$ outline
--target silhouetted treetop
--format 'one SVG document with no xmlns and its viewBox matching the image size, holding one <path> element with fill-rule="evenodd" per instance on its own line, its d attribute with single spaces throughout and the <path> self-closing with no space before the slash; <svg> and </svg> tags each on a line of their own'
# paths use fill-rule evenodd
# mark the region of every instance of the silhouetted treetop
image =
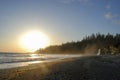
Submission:
<svg viewBox="0 0 120 80">
<path fill-rule="evenodd" d="M 71 54 L 69 53 L 74 54 L 78 53 L 85 54 L 97 54 L 99 49 L 100 51 L 101 49 L 101 54 L 119 54 L 120 52 L 120 34 L 113 35 L 109 33 L 107 35 L 98 33 L 97 34 L 93 34 L 89 36 L 84 37 L 81 41 L 73 42 L 75 41 L 65 43 L 60 45 L 56 45 L 50 46 L 44 49 L 40 49 L 35 52 L 40 53 L 50 53 L 55 54 L 60 53 L 62 54 L 67 53 Z"/>
</svg>

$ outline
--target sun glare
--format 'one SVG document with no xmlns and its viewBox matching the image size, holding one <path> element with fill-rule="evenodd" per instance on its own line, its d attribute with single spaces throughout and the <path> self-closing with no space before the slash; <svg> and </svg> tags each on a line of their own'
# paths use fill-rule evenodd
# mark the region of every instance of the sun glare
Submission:
<svg viewBox="0 0 120 80">
<path fill-rule="evenodd" d="M 49 45 L 49 40 L 47 36 L 43 33 L 36 31 L 32 31 L 28 32 L 23 35 L 22 36 L 20 39 L 20 46 L 27 51 L 32 52 L 38 50 L 40 48 L 44 48 Z"/>
</svg>

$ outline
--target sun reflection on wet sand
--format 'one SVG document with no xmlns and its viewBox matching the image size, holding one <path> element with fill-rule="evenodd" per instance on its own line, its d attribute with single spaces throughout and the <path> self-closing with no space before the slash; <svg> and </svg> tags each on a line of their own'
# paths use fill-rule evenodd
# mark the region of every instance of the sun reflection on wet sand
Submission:
<svg viewBox="0 0 120 80">
<path fill-rule="evenodd" d="M 24 63 L 10 63 L 4 64 L 0 64 L 0 69 L 6 69 L 18 67 L 28 66 L 29 64 L 26 62 L 22 62 Z"/>
</svg>

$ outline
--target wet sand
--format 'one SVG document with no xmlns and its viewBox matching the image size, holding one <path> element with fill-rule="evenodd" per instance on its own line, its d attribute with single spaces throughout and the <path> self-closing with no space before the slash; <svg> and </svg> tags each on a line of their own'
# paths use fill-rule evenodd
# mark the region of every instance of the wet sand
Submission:
<svg viewBox="0 0 120 80">
<path fill-rule="evenodd" d="M 55 62 L 43 63 L 35 64 L 23 67 L 18 68 L 8 69 L 0 70 L 0 80 L 120 80 L 120 57 L 118 56 L 86 56 L 88 57 L 84 57 L 68 59 L 60 60 Z"/>
</svg>

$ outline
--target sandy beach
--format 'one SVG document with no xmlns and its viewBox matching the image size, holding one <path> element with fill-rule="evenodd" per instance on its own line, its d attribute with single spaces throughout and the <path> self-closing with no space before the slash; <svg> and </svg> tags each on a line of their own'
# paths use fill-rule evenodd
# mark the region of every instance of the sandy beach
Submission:
<svg viewBox="0 0 120 80">
<path fill-rule="evenodd" d="M 43 63 L 35 64 L 23 67 L 8 69 L 1 69 L 0 72 L 0 80 L 120 80 L 120 57 L 118 56 L 88 56 L 86 57 L 76 58 L 60 60 L 55 62 Z"/>
</svg>

